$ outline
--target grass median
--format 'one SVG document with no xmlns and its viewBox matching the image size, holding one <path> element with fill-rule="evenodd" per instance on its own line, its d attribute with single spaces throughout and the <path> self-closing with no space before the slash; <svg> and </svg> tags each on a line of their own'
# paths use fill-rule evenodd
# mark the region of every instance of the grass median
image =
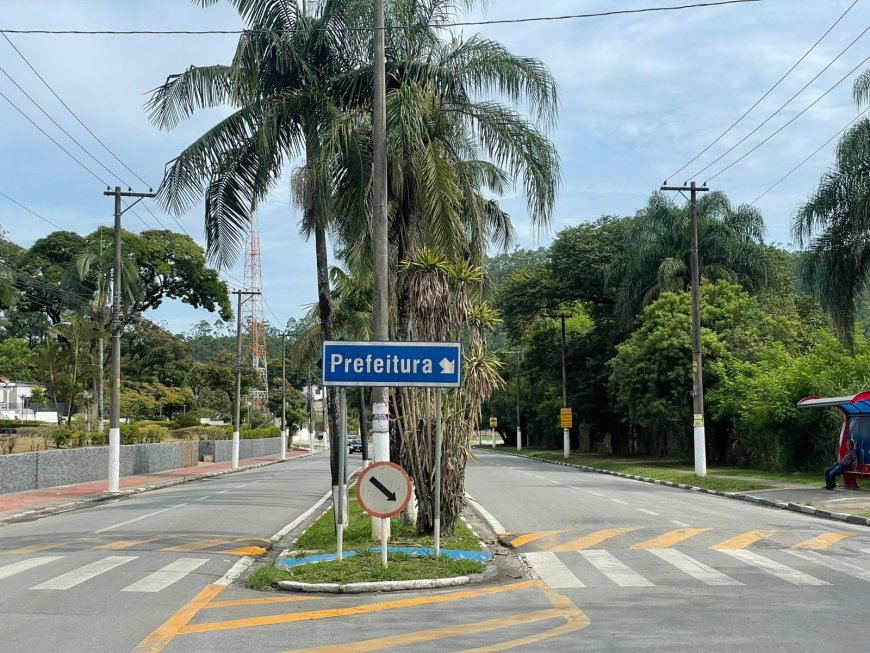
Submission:
<svg viewBox="0 0 870 653">
<path fill-rule="evenodd" d="M 523 454 L 543 460 L 563 461 L 594 468 L 678 483 L 725 492 L 741 492 L 762 489 L 774 489 L 779 482 L 814 487 L 819 485 L 819 474 L 800 472 L 792 473 L 728 467 L 709 467 L 707 476 L 702 478 L 695 475 L 692 466 L 684 461 L 671 459 L 639 458 L 622 458 L 598 454 L 572 454 L 566 461 L 561 452 L 537 449 L 524 449 Z"/>
<path fill-rule="evenodd" d="M 365 514 L 355 498 L 355 488 L 350 487 L 349 522 L 344 534 L 342 550 L 360 552 L 341 561 L 329 561 L 298 565 L 286 570 L 280 565 L 265 566 L 256 570 L 249 579 L 249 586 L 255 589 L 263 589 L 284 580 L 312 583 L 342 583 L 410 580 L 452 577 L 484 572 L 485 565 L 476 561 L 457 559 L 442 554 L 438 559 L 431 555 L 410 555 L 403 553 L 390 553 L 387 569 L 381 566 L 380 553 L 369 553 L 370 548 L 379 546 L 380 542 L 371 538 L 371 518 Z M 296 555 L 300 557 L 335 552 L 337 548 L 333 512 L 331 508 L 304 532 L 295 545 Z M 434 537 L 417 535 L 413 526 L 394 516 L 391 520 L 391 535 L 388 546 L 434 548 Z M 480 551 L 480 542 L 471 529 L 461 520 L 457 523 L 454 533 L 441 535 L 441 549 Z"/>
</svg>

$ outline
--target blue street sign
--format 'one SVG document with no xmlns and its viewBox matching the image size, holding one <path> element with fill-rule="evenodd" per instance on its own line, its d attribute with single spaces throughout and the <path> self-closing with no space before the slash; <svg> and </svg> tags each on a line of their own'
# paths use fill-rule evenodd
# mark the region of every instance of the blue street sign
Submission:
<svg viewBox="0 0 870 653">
<path fill-rule="evenodd" d="M 461 342 L 448 342 L 325 341 L 323 347 L 323 385 L 328 386 L 338 386 L 431 387 L 436 388 L 457 387 L 461 386 Z"/>
</svg>

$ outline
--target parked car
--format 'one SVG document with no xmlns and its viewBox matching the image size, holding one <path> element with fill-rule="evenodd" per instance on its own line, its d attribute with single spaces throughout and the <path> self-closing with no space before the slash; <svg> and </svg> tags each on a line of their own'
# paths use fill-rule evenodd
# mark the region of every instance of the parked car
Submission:
<svg viewBox="0 0 870 653">
<path fill-rule="evenodd" d="M 362 453 L 362 443 L 361 438 L 357 437 L 348 437 L 348 453 Z"/>
</svg>

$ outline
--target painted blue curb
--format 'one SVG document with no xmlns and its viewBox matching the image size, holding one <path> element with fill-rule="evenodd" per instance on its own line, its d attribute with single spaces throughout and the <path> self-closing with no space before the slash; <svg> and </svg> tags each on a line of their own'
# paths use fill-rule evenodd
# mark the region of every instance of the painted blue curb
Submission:
<svg viewBox="0 0 870 653">
<path fill-rule="evenodd" d="M 335 560 L 337 553 L 326 553 L 301 557 L 289 556 L 279 556 L 276 563 L 288 569 L 300 565 Z M 492 553 L 482 550 L 476 551 L 441 549 L 441 554 L 456 559 L 474 560 L 483 563 L 489 562 L 492 558 Z M 422 547 L 387 547 L 388 553 L 404 553 L 411 556 L 419 556 L 434 555 L 434 549 Z M 344 557 L 352 557 L 358 555 L 358 551 L 344 551 Z M 367 551 L 375 553 L 380 553 L 380 547 L 373 547 Z"/>
</svg>

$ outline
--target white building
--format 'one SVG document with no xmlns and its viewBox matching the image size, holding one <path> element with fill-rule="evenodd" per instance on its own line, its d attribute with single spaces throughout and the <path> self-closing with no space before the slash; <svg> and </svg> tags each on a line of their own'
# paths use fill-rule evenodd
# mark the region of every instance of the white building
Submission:
<svg viewBox="0 0 870 653">
<path fill-rule="evenodd" d="M 0 377 L 0 419 L 17 420 L 36 420 L 36 406 L 31 406 L 30 398 L 34 389 L 39 384 L 28 382 L 12 381 L 5 377 Z"/>
</svg>

